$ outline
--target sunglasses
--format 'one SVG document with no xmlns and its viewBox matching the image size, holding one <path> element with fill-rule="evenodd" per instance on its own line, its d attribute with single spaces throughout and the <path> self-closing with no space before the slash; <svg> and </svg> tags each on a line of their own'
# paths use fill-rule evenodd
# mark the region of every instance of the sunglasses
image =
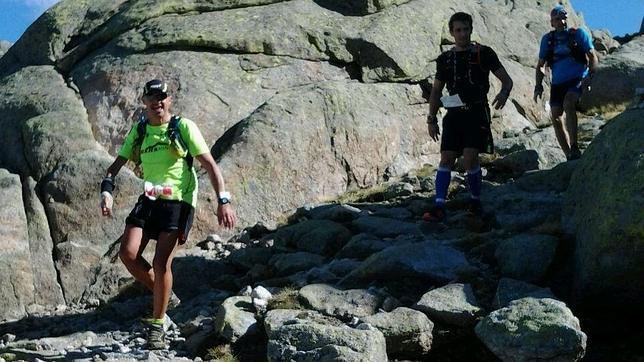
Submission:
<svg viewBox="0 0 644 362">
<path fill-rule="evenodd" d="M 152 93 L 154 94 L 145 95 L 144 98 L 145 99 L 152 102 L 157 102 L 165 100 L 168 96 L 167 94 L 161 93 Z"/>
</svg>

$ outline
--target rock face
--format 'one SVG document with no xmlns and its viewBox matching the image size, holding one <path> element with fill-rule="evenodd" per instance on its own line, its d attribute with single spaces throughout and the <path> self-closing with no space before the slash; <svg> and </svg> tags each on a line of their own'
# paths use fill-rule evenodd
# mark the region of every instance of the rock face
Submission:
<svg viewBox="0 0 644 362">
<path fill-rule="evenodd" d="M 502 275 L 512 278 L 529 282 L 534 282 L 539 280 L 544 277 L 554 258 L 558 242 L 557 238 L 548 235 L 528 234 L 519 234 L 501 243 L 495 253 Z"/>
<path fill-rule="evenodd" d="M 11 46 L 13 44 L 8 41 L 4 40 L 0 40 L 0 59 L 7 51 Z"/>
<path fill-rule="evenodd" d="M 634 38 L 611 54 L 601 59 L 596 75 L 593 78 L 591 91 L 586 94 L 580 99 L 580 106 L 590 111 L 613 110 L 623 110 L 632 100 L 635 95 L 636 88 L 641 87 L 644 82 L 644 35 L 639 35 Z"/>
<path fill-rule="evenodd" d="M 3 237 L 3 247 L 0 253 L 0 286 L 4 296 L 0 300 L 4 318 L 16 318 L 25 314 L 27 306 L 34 302 L 35 294 L 32 269 L 29 250 L 29 241 L 28 226 L 22 196 L 22 191 L 19 176 L 10 174 L 5 169 L 0 169 L 0 199 L 2 203 L 0 210 L 0 216 L 3 221 L 0 230 Z"/>
<path fill-rule="evenodd" d="M 520 132 L 541 125 L 546 116 L 542 107 L 531 101 L 533 74 L 539 36 L 548 31 L 548 4 L 537 5 L 526 2 L 469 2 L 421 0 L 354 1 L 274 0 L 159 0 L 151 8 L 148 0 L 102 0 L 87 2 L 63 0 L 43 14 L 0 59 L 0 141 L 4 145 L 0 158 L 0 167 L 36 183 L 34 203 L 25 209 L 26 229 L 45 232 L 40 209 L 44 210 L 51 240 L 52 260 L 59 283 L 36 299 L 73 302 L 98 293 L 102 299 L 119 290 L 117 279 L 100 275 L 124 226 L 124 219 L 143 187 L 136 170 L 123 170 L 117 179 L 116 216 L 108 220 L 99 218 L 96 203 L 98 182 L 140 112 L 141 85 L 150 78 L 159 77 L 169 81 L 176 113 L 195 121 L 212 147 L 233 197 L 243 227 L 261 220 L 272 226 L 283 213 L 305 203 L 331 199 L 351 189 L 369 187 L 427 163 L 437 164 L 439 147 L 426 136 L 426 95 L 418 82 L 433 78 L 436 58 L 450 41 L 446 22 L 456 6 L 474 15 L 475 39 L 494 48 L 516 83 L 511 100 L 503 111 L 494 113 L 493 130 L 498 138 L 505 131 Z M 212 190 L 204 172 L 200 172 L 202 189 L 192 233 L 192 243 L 216 231 Z M 327 256 L 339 251 L 345 241 L 334 240 L 321 246 L 311 243 L 306 251 Z M 540 154 L 539 167 L 550 167 L 553 157 L 541 157 L 541 146 L 530 146 Z M 30 233 L 25 242 L 48 241 L 45 236 Z M 491 96 L 499 90 L 499 83 L 493 79 Z M 452 271 L 436 276 L 441 279 L 454 277 Z M 45 276 L 31 277 L 38 286 Z M 581 22 L 571 11 L 571 21 Z"/>
<path fill-rule="evenodd" d="M 574 172 L 567 192 L 563 219 L 568 231 L 576 237 L 575 262 L 575 284 L 577 301 L 603 305 L 637 306 L 644 299 L 644 224 L 644 210 L 641 206 L 644 202 L 644 167 L 642 160 L 644 153 L 644 140 L 641 136 L 644 131 L 644 109 L 627 111 L 610 121 L 589 147 Z"/>
<path fill-rule="evenodd" d="M 614 39 L 609 31 L 605 29 L 598 30 L 592 30 L 593 45 L 597 51 L 603 54 L 609 54 L 615 51 L 620 46 L 619 42 Z"/>
</svg>

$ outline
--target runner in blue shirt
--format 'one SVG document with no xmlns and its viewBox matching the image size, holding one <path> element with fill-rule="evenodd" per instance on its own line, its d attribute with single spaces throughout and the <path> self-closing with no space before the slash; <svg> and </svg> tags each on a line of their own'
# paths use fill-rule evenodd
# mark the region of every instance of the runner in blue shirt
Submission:
<svg viewBox="0 0 644 362">
<path fill-rule="evenodd" d="M 539 60 L 536 69 L 536 84 L 534 92 L 535 103 L 542 95 L 544 89 L 542 83 L 545 71 L 544 66 L 548 66 L 552 71 L 552 81 L 550 98 L 551 116 L 557 140 L 566 156 L 567 160 L 578 159 L 581 155 L 577 142 L 577 120 L 576 107 L 583 90 L 588 88 L 594 71 L 598 63 L 590 35 L 583 29 L 567 28 L 567 12 L 563 6 L 557 5 L 551 12 L 551 25 L 555 30 L 543 36 L 540 47 Z M 565 125 L 560 119 L 565 111 Z"/>
</svg>

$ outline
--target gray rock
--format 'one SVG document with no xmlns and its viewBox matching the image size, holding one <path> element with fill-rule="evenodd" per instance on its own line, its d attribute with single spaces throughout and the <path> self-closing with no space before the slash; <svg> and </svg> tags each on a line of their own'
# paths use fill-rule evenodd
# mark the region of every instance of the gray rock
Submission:
<svg viewBox="0 0 644 362">
<path fill-rule="evenodd" d="M 227 257 L 227 261 L 231 262 L 233 265 L 249 269 L 258 264 L 265 265 L 269 262 L 275 251 L 271 248 L 257 247 L 259 248 L 246 248 L 232 251 L 231 254 Z"/>
<path fill-rule="evenodd" d="M 544 288 L 518 280 L 507 278 L 500 278 L 493 304 L 494 308 L 497 309 L 507 307 L 510 302 L 527 297 L 531 297 L 539 299 L 544 298 L 557 299 L 549 288 Z"/>
<path fill-rule="evenodd" d="M 325 219 L 337 222 L 345 222 L 350 221 L 360 216 L 361 210 L 352 206 L 344 204 L 329 204 L 327 205 L 306 206 L 299 209 L 296 213 L 295 217 L 307 217 L 313 219 Z"/>
<path fill-rule="evenodd" d="M 307 310 L 274 309 L 267 312 L 264 321 L 264 325 L 266 333 L 269 338 L 272 338 L 277 330 L 284 325 L 302 323 L 302 324 L 309 323 L 315 323 L 339 327 L 345 325 L 338 320 L 331 317 L 325 316 L 315 311 Z"/>
<path fill-rule="evenodd" d="M 577 164 L 576 162 L 565 162 L 547 170 L 540 170 L 526 173 L 516 180 L 516 186 L 520 189 L 526 191 L 533 191 L 544 192 L 548 191 L 563 192 L 567 189 L 573 172 Z"/>
<path fill-rule="evenodd" d="M 377 253 L 368 258 L 357 268 L 343 279 L 341 284 L 350 286 L 358 284 L 363 281 L 380 280 L 399 280 L 408 278 L 432 281 L 438 283 L 445 283 L 457 279 L 459 274 L 469 272 L 472 268 L 461 251 L 446 246 L 442 246 L 432 241 L 424 241 L 392 246 Z"/>
<path fill-rule="evenodd" d="M 385 207 L 374 210 L 372 215 L 378 217 L 382 217 L 400 220 L 410 219 L 413 216 L 411 212 L 405 208 L 399 207 Z"/>
<path fill-rule="evenodd" d="M 548 169 L 553 167 L 560 163 L 565 161 L 565 156 L 557 142 L 553 127 L 549 127 L 536 130 L 532 129 L 526 130 L 515 136 L 501 139 L 495 142 L 495 148 L 498 153 L 504 156 L 520 151 L 533 150 L 538 154 L 538 169 Z M 528 153 L 519 153 L 512 158 L 519 158 L 523 157 L 527 158 L 520 161 L 513 159 L 506 162 L 512 166 L 517 168 L 519 164 L 525 170 L 534 169 L 534 154 Z"/>
<path fill-rule="evenodd" d="M 268 206 L 281 199 L 282 209 L 294 208 L 306 203 L 335 197 L 347 190 L 349 185 L 365 188 L 384 180 L 384 169 L 395 175 L 399 175 L 421 164 L 426 157 L 425 145 L 428 140 L 420 133 L 426 128 L 414 105 L 423 100 L 420 88 L 393 84 L 366 85 L 358 83 L 327 82 L 279 93 L 237 125 L 226 138 L 227 149 L 221 141 L 223 155 L 219 165 L 226 171 L 227 181 L 240 204 L 239 214 L 250 220 L 274 220 L 278 215 L 278 209 Z M 403 104 L 400 118 L 391 118 L 385 107 L 390 104 Z M 393 142 L 400 145 L 395 148 L 387 146 Z M 365 158 L 364 155 L 379 155 Z"/>
<path fill-rule="evenodd" d="M 546 274 L 554 258 L 559 242 L 557 238 L 549 235 L 529 234 L 519 234 L 501 242 L 496 249 L 495 256 L 500 267 L 501 273 L 504 276 L 529 282 L 533 282 L 541 280 Z"/>
<path fill-rule="evenodd" d="M 406 222 L 381 217 L 369 216 L 362 216 L 352 222 L 352 225 L 358 232 L 369 233 L 379 237 L 395 237 L 402 234 L 410 234 L 419 236 L 423 234 L 417 224 Z"/>
<path fill-rule="evenodd" d="M 304 271 L 323 264 L 326 259 L 322 256 L 306 252 L 293 252 L 295 253 L 279 254 L 275 255 L 269 260 L 269 264 L 273 269 L 276 276 L 286 276 L 299 271 Z"/>
<path fill-rule="evenodd" d="M 508 231 L 523 231 L 542 224 L 545 222 L 559 219 L 563 196 L 549 191 L 537 192 L 529 192 L 521 190 L 516 184 L 506 184 L 491 188 L 485 187 L 484 183 L 484 189 L 481 195 L 481 199 L 485 209 L 494 210 L 494 215 L 499 227 Z"/>
<path fill-rule="evenodd" d="M 531 170 L 535 170 L 539 168 L 539 164 L 538 160 L 539 156 L 535 150 L 525 150 L 521 151 L 515 151 L 502 158 L 496 159 L 492 164 L 498 169 L 517 174 L 522 174 L 527 171 Z"/>
<path fill-rule="evenodd" d="M 512 302 L 508 307 L 494 311 L 477 324 L 475 331 L 478 337 L 496 356 L 505 361 L 547 360 L 558 361 L 577 361 L 585 355 L 587 337 L 580 329 L 579 321 L 566 306 L 563 302 L 550 299 L 523 298 Z"/>
<path fill-rule="evenodd" d="M 477 319 L 483 312 L 474 295 L 471 285 L 456 283 L 437 288 L 425 293 L 417 303 L 412 307 L 425 313 L 432 319 L 450 325 L 462 327 L 473 325 Z"/>
<path fill-rule="evenodd" d="M 344 326 L 333 326 L 315 323 L 297 323 L 284 325 L 272 331 L 267 347 L 267 356 L 269 360 L 320 361 L 362 361 L 366 362 L 387 361 L 386 344 L 383 334 L 376 330 L 366 330 L 354 329 Z"/>
<path fill-rule="evenodd" d="M 391 199 L 398 197 L 407 196 L 411 195 L 414 191 L 414 186 L 409 183 L 403 182 L 395 183 L 390 185 L 385 191 L 384 196 L 386 200 Z"/>
<path fill-rule="evenodd" d="M 0 40 L 0 58 L 5 54 L 7 50 L 11 47 L 12 43 L 8 41 L 4 40 Z"/>
<path fill-rule="evenodd" d="M 613 52 L 618 49 L 620 45 L 618 41 L 613 38 L 609 30 L 605 29 L 598 29 L 590 31 L 593 39 L 593 43 L 595 50 L 604 54 L 609 54 Z"/>
<path fill-rule="evenodd" d="M 27 218 L 23 202 L 21 181 L 18 175 L 10 174 L 6 169 L 0 169 L 0 217 L 3 221 L 0 225 L 0 233 L 3 238 L 2 242 L 3 246 L 0 250 L 0 290 L 2 294 L 0 301 L 0 319 L 17 319 L 26 315 L 26 307 L 35 301 L 34 278 L 31 261 Z"/>
<path fill-rule="evenodd" d="M 53 244 L 46 214 L 43 205 L 37 195 L 37 187 L 36 182 L 31 178 L 24 180 L 23 189 L 23 195 L 25 206 L 25 211 L 28 216 L 29 222 L 29 247 L 31 256 L 32 264 L 39 266 L 33 268 L 33 272 L 35 296 L 35 302 L 42 305 L 56 305 L 65 303 L 60 285 L 58 284 L 57 275 L 51 255 Z"/>
<path fill-rule="evenodd" d="M 365 233 L 361 233 L 353 236 L 347 243 L 335 256 L 337 258 L 350 258 L 363 259 L 392 245 L 394 243 L 390 240 L 383 240 L 373 235 Z"/>
<path fill-rule="evenodd" d="M 306 303 L 311 308 L 327 315 L 345 319 L 351 317 L 362 317 L 375 314 L 381 306 L 384 300 L 384 296 L 369 290 L 359 289 L 341 290 L 329 285 L 321 284 L 311 284 L 300 289 L 299 295 Z"/>
<path fill-rule="evenodd" d="M 253 304 L 250 296 L 235 296 L 226 299 L 221 305 L 216 317 L 214 329 L 216 333 L 233 344 L 242 338 L 255 335 L 259 332 L 259 328 L 253 312 Z"/>
<path fill-rule="evenodd" d="M 597 69 L 592 81 L 591 87 L 591 91 L 584 94 L 580 101 L 580 106 L 589 112 L 593 112 L 611 110 L 616 110 L 620 111 L 626 108 L 634 97 L 636 87 L 640 87 L 644 82 L 644 35 L 639 35 L 624 45 L 608 56 L 602 58 Z"/>
<path fill-rule="evenodd" d="M 415 359 L 426 354 L 430 351 L 433 339 L 432 331 L 435 325 L 423 313 L 409 308 L 399 307 L 388 313 L 384 312 L 361 318 L 362 322 L 367 323 L 382 332 L 386 340 L 387 352 L 388 357 L 400 359 L 408 358 Z"/>
<path fill-rule="evenodd" d="M 311 220 L 278 229 L 274 234 L 267 235 L 265 238 L 270 238 L 274 240 L 274 245 L 278 247 L 287 247 L 322 255 L 331 255 L 335 253 L 348 241 L 351 236 L 351 232 L 341 224 L 326 220 Z"/>
<path fill-rule="evenodd" d="M 0 110 L 4 115 L 0 121 L 0 125 L 5 131 L 0 134 L 0 139 L 5 146 L 0 157 L 0 163 L 10 170 L 34 176 L 37 180 L 49 173 L 61 162 L 71 156 L 84 150 L 97 148 L 83 106 L 82 100 L 69 88 L 60 74 L 52 66 L 36 66 L 23 68 L 4 78 L 0 84 Z M 40 86 L 33 84 L 39 82 Z"/>
<path fill-rule="evenodd" d="M 641 161 L 644 147 L 644 138 L 635 136 L 644 133 L 644 110 L 629 110 L 611 120 L 591 144 L 576 167 L 566 194 L 562 218 L 565 230 L 576 238 L 574 261 L 574 297 L 576 302 L 623 308 L 631 306 L 637 309 L 644 297 L 644 253 L 644 222 L 644 207 L 644 165 Z"/>
</svg>

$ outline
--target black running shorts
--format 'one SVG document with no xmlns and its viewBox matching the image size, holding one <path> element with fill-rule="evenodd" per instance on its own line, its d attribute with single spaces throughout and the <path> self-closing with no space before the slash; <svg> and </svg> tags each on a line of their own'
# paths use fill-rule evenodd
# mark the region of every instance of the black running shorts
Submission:
<svg viewBox="0 0 644 362">
<path fill-rule="evenodd" d="M 175 230 L 179 230 L 179 234 L 178 239 L 180 244 L 185 243 L 192 225 L 194 214 L 194 208 L 189 204 L 185 202 L 176 200 L 162 200 L 164 199 L 151 200 L 142 194 L 126 220 L 126 224 L 141 227 L 145 237 L 152 239 L 158 240 L 160 232 L 170 232 Z"/>
<path fill-rule="evenodd" d="M 581 83 L 582 83 L 581 79 L 577 78 L 558 84 L 552 85 L 551 88 L 550 99 L 549 104 L 550 102 L 551 107 L 562 107 L 564 102 L 565 97 L 568 92 L 576 93 L 581 95 L 582 91 Z"/>
<path fill-rule="evenodd" d="M 460 155 L 462 154 L 464 148 L 475 148 L 481 153 L 493 153 L 493 141 L 490 126 L 490 111 L 486 102 L 466 108 L 449 108 L 447 113 L 442 122 L 441 151 L 453 151 Z"/>
</svg>

